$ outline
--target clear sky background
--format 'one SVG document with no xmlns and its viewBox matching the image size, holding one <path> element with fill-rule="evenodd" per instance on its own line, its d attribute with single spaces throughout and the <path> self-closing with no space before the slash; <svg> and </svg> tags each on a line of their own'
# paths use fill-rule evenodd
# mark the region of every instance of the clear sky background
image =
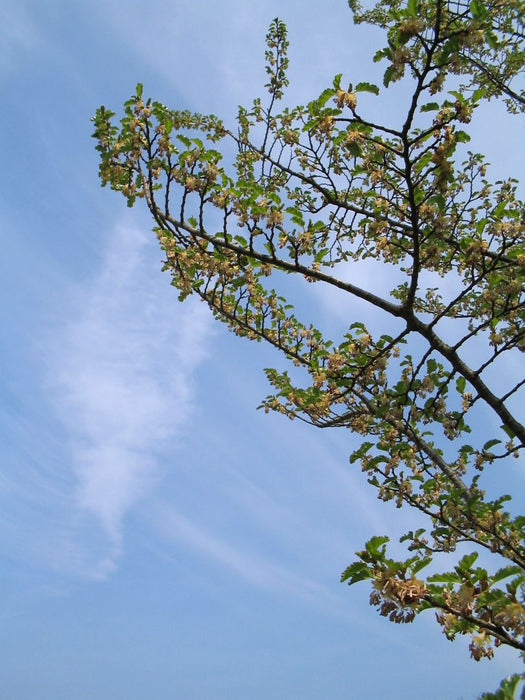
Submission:
<svg viewBox="0 0 525 700">
<path fill-rule="evenodd" d="M 398 536 L 412 523 L 410 514 L 379 503 L 347 456 L 356 440 L 348 434 L 323 432 L 254 410 L 268 390 L 261 368 L 282 362 L 270 350 L 229 335 L 197 302 L 181 304 L 160 267 L 161 258 L 146 211 L 126 208 L 124 198 L 99 187 L 90 118 L 100 104 L 118 110 L 140 80 L 146 93 L 170 106 L 234 117 L 237 105 L 264 93 L 264 35 L 276 14 L 288 24 L 291 45 L 290 102 L 304 102 L 316 96 L 340 71 L 353 82 L 378 77 L 371 59 L 378 35 L 353 25 L 346 2 L 158 0 L 0 0 L 0 84 L 2 93 L 0 220 L 1 259 L 0 502 L 0 697 L 11 700 L 114 699 L 356 698 L 414 700 L 472 699 L 520 666 L 516 654 L 503 650 L 493 662 L 471 662 L 465 642 L 448 643 L 430 614 L 407 626 L 394 626 L 369 608 L 367 584 L 347 589 L 338 576 L 372 534 Z M 521 174 L 523 126 L 493 105 L 475 127 L 475 147 L 487 152 L 496 177 Z M 354 320 L 350 309 L 307 287 L 301 302 L 335 328 Z M 509 151 L 509 129 L 517 135 Z M 395 105 L 376 107 L 395 114 Z"/>
</svg>

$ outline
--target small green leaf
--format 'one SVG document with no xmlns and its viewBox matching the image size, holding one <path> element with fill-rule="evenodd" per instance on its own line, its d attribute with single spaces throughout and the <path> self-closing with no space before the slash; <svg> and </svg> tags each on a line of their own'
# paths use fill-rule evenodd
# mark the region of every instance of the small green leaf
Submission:
<svg viewBox="0 0 525 700">
<path fill-rule="evenodd" d="M 380 61 L 384 58 L 390 58 L 391 52 L 389 48 L 383 48 L 385 49 L 378 50 L 375 54 L 373 58 L 373 62 L 376 63 Z"/>
<path fill-rule="evenodd" d="M 432 558 L 428 557 L 427 557 L 415 563 L 411 568 L 412 575 L 417 573 L 428 565 L 432 562 Z"/>
<path fill-rule="evenodd" d="M 394 74 L 394 69 L 392 65 L 385 70 L 385 72 L 383 78 L 383 83 L 385 87 L 388 87 L 393 78 Z"/>
<path fill-rule="evenodd" d="M 417 0 L 408 0 L 407 8 L 406 12 L 408 16 L 413 17 L 417 17 L 418 13 L 418 4 Z"/>
<path fill-rule="evenodd" d="M 358 143 L 354 141 L 347 144 L 346 147 L 348 151 L 352 156 L 356 158 L 360 158 L 363 154 L 363 152 L 362 148 L 359 143 Z"/>
<path fill-rule="evenodd" d="M 189 138 L 182 134 L 177 134 L 177 139 L 182 143 L 188 148 L 190 148 L 191 144 L 191 140 Z"/>
<path fill-rule="evenodd" d="M 336 91 L 332 88 L 326 88 L 321 94 L 314 102 L 317 109 L 316 114 L 325 105 L 328 100 L 336 94 Z"/>
<path fill-rule="evenodd" d="M 341 582 L 345 582 L 348 581 L 348 585 L 352 585 L 360 581 L 365 579 L 372 578 L 372 574 L 369 568 L 366 563 L 362 562 L 355 562 L 349 566 L 344 571 L 341 576 Z"/>
<path fill-rule="evenodd" d="M 481 235 L 483 232 L 488 222 L 488 218 L 482 218 L 477 222 L 476 227 L 476 232 Z"/>
<path fill-rule="evenodd" d="M 483 98 L 486 93 L 486 88 L 477 88 L 473 93 L 471 99 L 473 103 L 479 102 L 478 101 L 482 98 Z"/>
<path fill-rule="evenodd" d="M 505 200 L 503 201 L 502 201 L 496 206 L 492 212 L 492 216 L 496 219 L 498 219 L 502 217 L 505 213 L 506 208 L 507 204 Z"/>
<path fill-rule="evenodd" d="M 380 463 L 388 462 L 390 460 L 385 456 L 381 455 L 373 457 L 368 463 L 367 466 L 367 471 L 368 469 L 372 469 L 374 468 Z"/>
<path fill-rule="evenodd" d="M 509 426 L 503 425 L 501 427 L 506 434 L 512 439 L 515 438 L 515 433 Z"/>
<path fill-rule="evenodd" d="M 471 137 L 465 132 L 461 130 L 455 132 L 455 136 L 457 141 L 460 143 L 468 143 L 471 139 Z"/>
<path fill-rule="evenodd" d="M 490 48 L 495 49 L 499 48 L 499 43 L 496 34 L 491 30 L 487 30 L 485 33 L 485 37 Z"/>
<path fill-rule="evenodd" d="M 516 574 L 521 574 L 521 567 L 514 565 L 509 565 L 498 570 L 491 578 L 493 584 L 505 579 Z"/>
<path fill-rule="evenodd" d="M 384 545 L 389 542 L 389 537 L 385 536 L 374 536 L 366 542 L 365 547 L 367 552 L 372 555 L 383 554 L 384 552 Z M 380 546 L 383 549 L 380 553 Z"/>
<path fill-rule="evenodd" d="M 372 93 L 379 96 L 379 88 L 377 85 L 367 82 L 359 82 L 355 88 L 355 92 L 367 92 Z"/>
<path fill-rule="evenodd" d="M 464 377 L 462 376 L 461 376 L 457 378 L 456 384 L 456 388 L 458 392 L 458 393 L 463 394 L 465 390 L 466 385 L 466 381 Z"/>
<path fill-rule="evenodd" d="M 498 690 L 494 693 L 483 693 L 478 700 L 513 700 L 515 697 L 515 692 L 520 682 L 525 681 L 525 674 L 513 674 L 513 675 L 506 677 L 501 683 Z M 521 698 L 525 697 L 522 693 Z"/>
<path fill-rule="evenodd" d="M 421 112 L 425 112 L 436 111 L 440 109 L 440 105 L 436 102 L 430 102 L 422 105 L 421 104 L 420 110 Z"/>
<path fill-rule="evenodd" d="M 457 573 L 451 572 L 440 574 L 436 574 L 428 577 L 428 582 L 443 583 L 460 583 L 462 579 Z"/>
<path fill-rule="evenodd" d="M 482 20 L 487 17 L 487 11 L 483 3 L 478 0 L 472 0 L 470 3 L 470 10 L 474 19 L 478 19 Z"/>
<path fill-rule="evenodd" d="M 363 442 L 359 448 L 351 454 L 349 460 L 351 464 L 352 464 L 363 457 L 374 444 L 371 442 Z"/>
<path fill-rule="evenodd" d="M 501 444 L 501 440 L 497 439 L 492 439 L 488 441 L 483 445 L 483 450 L 485 451 L 489 450 L 493 447 L 498 444 Z"/>
<path fill-rule="evenodd" d="M 447 205 L 447 201 L 443 195 L 439 193 L 436 194 L 429 198 L 429 202 L 430 202 L 437 205 L 442 212 L 445 209 Z"/>
<path fill-rule="evenodd" d="M 466 555 L 461 559 L 456 567 L 455 566 L 456 571 L 466 573 L 470 572 L 473 563 L 477 560 L 478 556 L 478 552 L 473 552 L 473 553 Z"/>
<path fill-rule="evenodd" d="M 442 53 L 442 60 L 448 58 L 448 56 L 457 52 L 459 47 L 459 42 L 457 36 L 453 35 L 444 43 Z"/>
</svg>

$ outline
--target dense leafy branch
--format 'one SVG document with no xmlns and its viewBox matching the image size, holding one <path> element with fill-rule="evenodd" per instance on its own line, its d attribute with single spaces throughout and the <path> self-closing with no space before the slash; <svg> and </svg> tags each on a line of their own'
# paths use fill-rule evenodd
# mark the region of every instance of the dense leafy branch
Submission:
<svg viewBox="0 0 525 700">
<path fill-rule="evenodd" d="M 501 643 L 525 652 L 525 518 L 503 509 L 510 496 L 488 497 L 480 484 L 485 472 L 518 457 L 525 444 L 525 429 L 515 410 L 525 381 L 505 371 L 508 361 L 524 350 L 525 206 L 517 197 L 515 180 L 490 183 L 484 158 L 463 148 L 470 139 L 465 129 L 486 99 L 504 97 L 511 112 L 523 110 L 524 97 L 515 84 L 523 68 L 523 1 L 383 0 L 365 12 L 352 0 L 355 21 L 372 23 L 386 29 L 388 44 L 374 59 L 386 61 L 383 100 L 390 84 L 403 78 L 407 108 L 401 127 L 366 118 L 358 106 L 361 93 L 380 94 L 380 87 L 366 82 L 342 88 L 342 74 L 309 105 L 275 111 L 287 85 L 286 28 L 276 18 L 267 35 L 268 107 L 257 98 L 249 108 L 239 108 L 237 130 L 227 129 L 217 117 L 175 110 L 142 98 L 142 85 L 126 104 L 120 126 L 113 122 L 114 113 L 101 107 L 94 118 L 102 182 L 123 193 L 130 206 L 143 197 L 156 223 L 155 229 L 180 298 L 196 293 L 238 335 L 270 343 L 294 363 L 294 372 L 265 370 L 274 391 L 261 405 L 320 427 L 344 427 L 364 437 L 349 461 L 359 463 L 382 500 L 415 508 L 428 519 L 429 528 L 412 531 L 402 538 L 412 555 L 403 562 L 386 557 L 387 537 L 373 537 L 342 576 L 350 583 L 369 578 L 373 584 L 371 603 L 395 622 L 408 622 L 424 610 L 433 609 L 447 637 L 470 634 L 473 658 L 490 657 Z M 394 330 L 375 337 L 366 325 L 352 318 L 339 341 L 326 339 L 320 329 L 299 320 L 290 304 L 269 283 L 281 280 L 279 273 L 327 287 L 368 303 Z M 384 296 L 375 286 L 353 281 L 353 272 L 365 258 L 376 264 L 379 274 L 393 279 L 390 294 Z M 420 578 L 417 573 L 461 544 L 473 547 L 450 572 Z M 482 550 L 501 567 L 492 572 L 473 565 Z"/>
</svg>

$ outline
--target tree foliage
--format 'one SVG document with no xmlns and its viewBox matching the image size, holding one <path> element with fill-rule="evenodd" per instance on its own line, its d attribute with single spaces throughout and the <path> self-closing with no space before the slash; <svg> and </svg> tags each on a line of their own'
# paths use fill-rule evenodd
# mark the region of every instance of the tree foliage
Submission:
<svg viewBox="0 0 525 700">
<path fill-rule="evenodd" d="M 503 483 L 525 443 L 525 430 L 517 414 L 523 381 L 512 368 L 525 348 L 523 290 L 525 271 L 525 208 L 513 180 L 490 182 L 484 156 L 468 151 L 468 126 L 486 101 L 500 98 L 515 115 L 525 110 L 525 96 L 518 83 L 524 65 L 522 0 L 382 0 L 367 10 L 350 0 L 355 21 L 381 26 L 388 42 L 373 58 L 386 63 L 382 87 L 363 81 L 348 85 L 338 74 L 331 85 L 307 105 L 276 109 L 287 88 L 287 34 L 282 21 L 273 20 L 267 36 L 266 64 L 269 98 L 239 109 L 237 128 L 229 129 L 217 118 L 173 109 L 144 98 L 140 84 L 117 124 L 114 113 L 101 106 L 94 119 L 102 183 L 124 194 L 130 206 L 143 197 L 154 219 L 156 235 L 165 254 L 165 264 L 182 299 L 196 293 L 237 335 L 264 341 L 279 349 L 298 369 L 265 371 L 274 390 L 262 406 L 323 428 L 347 428 L 363 437 L 349 462 L 358 463 L 381 500 L 417 509 L 428 523 L 402 536 L 409 557 L 400 561 L 388 555 L 388 537 L 373 536 L 341 577 L 350 584 L 367 579 L 372 583 L 371 604 L 393 622 L 409 622 L 424 610 L 432 610 L 448 639 L 468 634 L 473 658 L 492 657 L 495 647 L 505 644 L 525 652 L 525 517 L 511 513 L 510 495 L 487 496 L 482 479 L 494 472 Z M 282 293 L 283 277 L 284 272 L 299 286 L 305 281 L 334 288 L 388 316 L 393 332 L 374 335 L 361 319 L 351 318 L 342 338 L 328 339 L 311 323 L 301 321 Z M 405 100 L 402 119 L 384 125 L 361 110 L 362 93 L 378 94 L 386 106 L 392 92 Z M 379 276 L 395 279 L 388 295 L 378 294 L 371 278 L 369 286 L 356 282 L 353 272 L 364 258 L 377 266 Z M 459 545 L 464 556 L 453 555 Z"/>
</svg>

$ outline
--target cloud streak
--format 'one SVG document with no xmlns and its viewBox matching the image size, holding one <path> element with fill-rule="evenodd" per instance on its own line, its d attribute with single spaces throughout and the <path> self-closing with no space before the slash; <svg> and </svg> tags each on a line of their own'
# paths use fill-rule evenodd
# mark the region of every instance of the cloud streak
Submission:
<svg viewBox="0 0 525 700">
<path fill-rule="evenodd" d="M 346 617 L 355 623 L 364 622 L 360 612 L 341 609 L 339 592 L 312 577 L 307 567 L 302 571 L 292 570 L 274 553 L 265 556 L 261 547 L 251 547 L 241 546 L 189 518 L 167 503 L 159 500 L 152 514 L 151 523 L 154 529 L 168 542 L 175 546 L 180 554 L 183 548 L 188 550 L 192 555 L 205 561 L 205 567 L 209 569 L 211 562 L 216 564 L 235 578 L 244 582 L 252 589 L 258 589 L 274 595 L 299 599 L 308 606 L 320 609 L 326 614 Z"/>
<path fill-rule="evenodd" d="M 69 437 L 71 464 L 76 480 L 75 504 L 80 513 L 95 519 L 108 540 L 113 555 L 103 563 L 103 570 L 110 569 L 121 548 L 124 517 L 162 475 L 160 460 L 162 450 L 176 441 L 182 426 L 192 409 L 192 374 L 204 357 L 210 325 L 206 308 L 192 303 L 177 305 L 175 296 L 167 283 L 168 279 L 157 274 L 159 254 L 149 238 L 128 225 L 119 225 L 115 230 L 103 257 L 99 273 L 76 294 L 70 307 L 74 320 L 67 324 L 54 357 L 52 374 L 56 407 Z"/>
</svg>

